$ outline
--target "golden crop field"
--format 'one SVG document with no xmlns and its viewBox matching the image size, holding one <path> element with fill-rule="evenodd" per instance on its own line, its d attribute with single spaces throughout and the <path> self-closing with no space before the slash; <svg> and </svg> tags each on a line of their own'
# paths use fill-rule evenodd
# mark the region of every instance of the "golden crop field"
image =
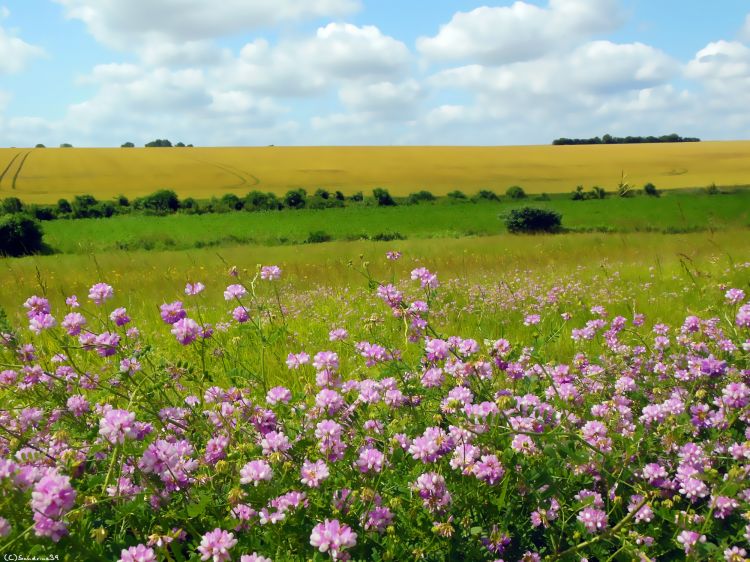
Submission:
<svg viewBox="0 0 750 562">
<path fill-rule="evenodd" d="M 255 189 L 283 194 L 293 188 L 340 190 L 347 194 L 385 186 L 396 196 L 424 189 L 439 195 L 458 189 L 470 193 L 486 188 L 501 192 L 511 185 L 520 185 L 530 193 L 571 192 L 579 183 L 588 188 L 596 184 L 613 190 L 624 171 L 626 181 L 638 187 L 650 181 L 661 188 L 703 187 L 715 183 L 721 186 L 750 185 L 750 141 L 625 145 L 464 147 L 275 147 L 193 148 L 74 148 L 0 149 L 0 197 L 16 196 L 26 202 L 51 202 L 85 193 L 104 199 L 121 194 L 133 197 L 147 194 L 161 188 L 173 189 L 182 197 L 204 198 L 227 193 L 242 195 Z"/>
</svg>

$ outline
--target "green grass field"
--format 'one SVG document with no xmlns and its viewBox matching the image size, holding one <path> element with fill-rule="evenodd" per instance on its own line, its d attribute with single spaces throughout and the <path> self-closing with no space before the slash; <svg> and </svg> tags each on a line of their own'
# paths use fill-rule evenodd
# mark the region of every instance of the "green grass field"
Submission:
<svg viewBox="0 0 750 562">
<path fill-rule="evenodd" d="M 14 195 L 29 203 L 54 203 L 60 198 L 89 193 L 100 199 L 108 199 L 122 193 L 132 198 L 163 188 L 173 189 L 182 197 L 206 198 L 230 192 L 241 196 L 254 189 L 282 194 L 293 188 L 340 190 L 347 194 L 385 186 L 395 195 L 404 195 L 424 188 L 441 195 L 456 189 L 472 192 L 485 188 L 503 192 L 510 185 L 521 185 L 530 193 L 562 193 L 571 191 L 578 184 L 614 189 L 624 173 L 628 182 L 639 187 L 649 181 L 661 188 L 705 187 L 710 184 L 733 186 L 750 184 L 750 141 L 659 144 L 556 146 L 447 147 L 267 147 L 188 148 L 92 148 L 0 149 L 0 198 Z"/>
<path fill-rule="evenodd" d="M 304 243 L 312 232 L 323 231 L 336 240 L 350 240 L 397 233 L 406 238 L 444 238 L 493 235 L 504 231 L 502 216 L 511 209 L 523 205 L 553 208 L 562 214 L 564 227 L 578 231 L 594 230 L 680 232 L 744 226 L 750 225 L 750 191 L 742 190 L 735 193 L 713 196 L 672 191 L 659 198 L 637 197 L 582 201 L 574 201 L 564 198 L 542 201 L 535 200 L 451 204 L 447 202 L 414 206 L 382 207 L 352 206 L 341 209 L 309 210 L 257 213 L 241 212 L 205 215 L 176 215 L 164 217 L 140 216 L 124 216 L 105 219 L 61 220 L 44 223 L 46 243 L 58 252 L 69 254 L 143 249 L 174 250 L 207 247 L 222 247 L 241 244 L 278 245 Z"/>
</svg>

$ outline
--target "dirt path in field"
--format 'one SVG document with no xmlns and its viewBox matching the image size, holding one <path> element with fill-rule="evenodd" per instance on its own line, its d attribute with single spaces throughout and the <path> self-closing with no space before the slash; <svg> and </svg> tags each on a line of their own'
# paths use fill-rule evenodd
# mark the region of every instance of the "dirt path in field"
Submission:
<svg viewBox="0 0 750 562">
<path fill-rule="evenodd" d="M 224 164 L 220 164 L 203 160 L 192 158 L 192 160 L 208 165 L 216 167 L 229 174 L 239 179 L 241 183 L 222 186 L 223 187 L 229 189 L 244 187 L 253 187 L 260 184 L 259 178 L 243 170 Z"/>
<path fill-rule="evenodd" d="M 7 173 L 8 172 L 15 161 L 21 153 L 22 152 L 19 152 L 14 155 L 0 175 L 0 189 L 2 185 L 2 182 Z"/>
<path fill-rule="evenodd" d="M 27 151 L 23 156 L 17 168 L 13 177 L 11 187 L 14 191 L 16 188 L 16 186 L 19 175 L 29 155 L 30 155 L 31 151 Z"/>
</svg>

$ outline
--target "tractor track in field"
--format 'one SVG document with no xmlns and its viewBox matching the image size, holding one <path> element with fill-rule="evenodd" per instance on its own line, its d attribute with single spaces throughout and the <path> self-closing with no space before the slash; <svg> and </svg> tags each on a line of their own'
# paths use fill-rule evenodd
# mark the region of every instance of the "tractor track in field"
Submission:
<svg viewBox="0 0 750 562">
<path fill-rule="evenodd" d="M 2 184 L 2 182 L 7 173 L 10 169 L 15 161 L 21 153 L 22 152 L 17 152 L 9 162 L 5 168 L 0 174 L 0 187 Z"/>
<path fill-rule="evenodd" d="M 16 170 L 12 180 L 11 189 L 14 190 L 16 189 L 16 186 L 19 175 L 27 159 L 31 152 L 32 151 L 27 151 L 23 156 Z"/>
<path fill-rule="evenodd" d="M 218 168 L 227 173 L 239 179 L 241 183 L 229 185 L 224 187 L 229 189 L 247 186 L 248 187 L 253 187 L 260 184 L 259 178 L 243 170 L 228 165 L 205 161 L 193 157 L 192 160 Z"/>
</svg>

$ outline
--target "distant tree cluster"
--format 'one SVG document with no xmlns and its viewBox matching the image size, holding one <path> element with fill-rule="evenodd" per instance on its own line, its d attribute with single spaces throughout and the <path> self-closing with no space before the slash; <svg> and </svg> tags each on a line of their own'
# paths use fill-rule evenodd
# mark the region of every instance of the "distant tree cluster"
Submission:
<svg viewBox="0 0 750 562">
<path fill-rule="evenodd" d="M 553 140 L 552 145 L 579 145 L 602 144 L 629 144 L 652 143 L 668 143 L 691 142 L 700 142 L 700 139 L 695 137 L 682 137 L 676 134 L 672 134 L 660 136 L 638 136 L 616 137 L 606 134 L 601 137 L 585 138 L 560 138 Z"/>
<path fill-rule="evenodd" d="M 186 145 L 182 142 L 178 142 L 174 145 L 167 139 L 157 139 L 147 143 L 143 146 L 148 147 L 193 147 L 193 145 L 191 144 Z M 133 143 L 127 142 L 120 146 L 122 147 L 134 147 Z"/>
</svg>

